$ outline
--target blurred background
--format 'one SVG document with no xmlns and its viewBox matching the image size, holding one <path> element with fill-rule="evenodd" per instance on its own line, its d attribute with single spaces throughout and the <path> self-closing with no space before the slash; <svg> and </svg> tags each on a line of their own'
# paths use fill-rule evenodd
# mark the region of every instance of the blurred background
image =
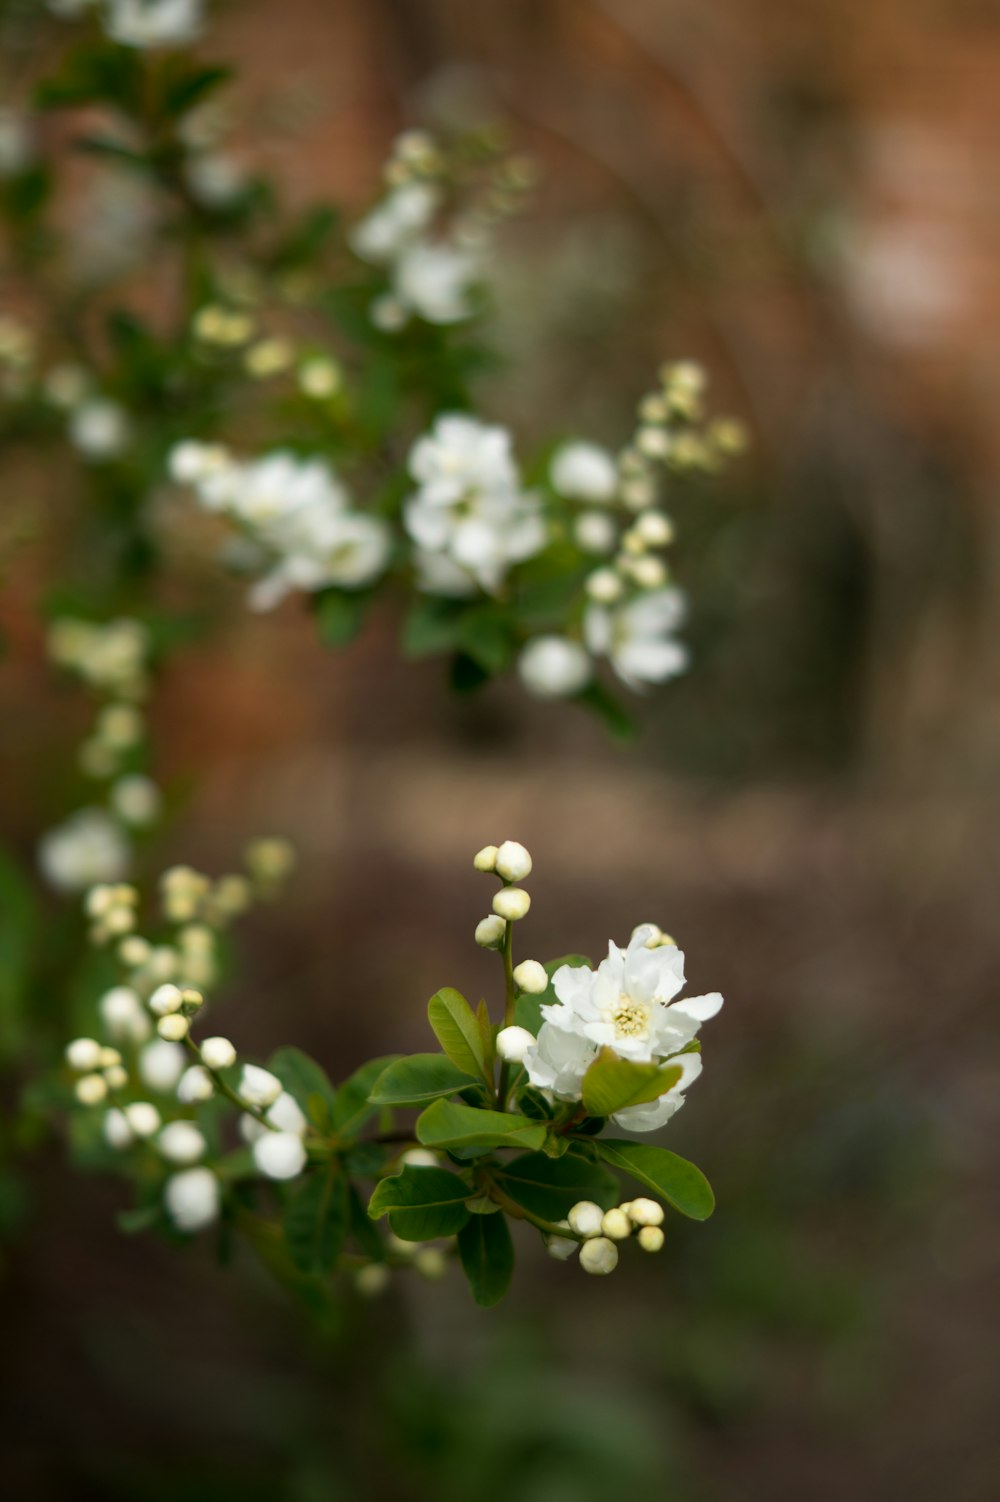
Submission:
<svg viewBox="0 0 1000 1502">
<path fill-rule="evenodd" d="M 875 1502 L 888 1496 L 990 1502 L 1000 1494 L 995 1323 L 1000 1252 L 996 1028 L 1000 706 L 998 453 L 1000 217 L 990 171 L 1000 145 L 1000 5 L 991 0 L 882 0 L 869 4 L 664 0 L 245 0 L 221 9 L 210 52 L 238 62 L 231 128 L 246 163 L 278 174 L 294 202 L 329 196 L 361 211 L 394 133 L 443 111 L 501 115 L 544 172 L 533 210 L 506 232 L 495 270 L 499 367 L 482 387 L 483 412 L 514 426 L 520 451 L 559 432 L 619 443 L 661 359 L 694 356 L 708 366 L 719 403 L 748 420 L 754 453 L 709 494 L 678 503 L 678 575 L 692 597 L 693 672 L 640 704 L 641 741 L 625 752 L 575 710 L 532 705 L 511 685 L 453 701 L 437 665 L 399 662 L 391 617 L 376 617 L 349 652 L 326 652 L 294 606 L 258 620 L 231 585 L 224 629 L 171 670 L 153 711 L 160 779 L 193 787 L 163 857 L 224 871 L 251 832 L 287 833 L 301 850 L 300 869 L 284 901 L 245 927 L 241 958 L 213 1018 L 259 1054 L 294 1040 L 340 1077 L 371 1054 L 426 1046 L 425 998 L 442 983 L 496 997 L 495 962 L 470 941 L 484 901 L 470 857 L 487 840 L 522 839 L 536 859 L 524 954 L 595 953 L 650 918 L 679 938 L 695 991 L 722 989 L 727 1008 L 705 1039 L 706 1073 L 669 1137 L 712 1178 L 720 1206 L 707 1226 L 671 1225 L 665 1254 L 598 1282 L 526 1245 L 512 1295 L 499 1311 L 476 1311 L 457 1275 L 432 1286 L 400 1278 L 379 1302 L 348 1301 L 338 1323 L 319 1332 L 244 1256 L 220 1269 L 205 1244 L 177 1250 L 117 1233 L 122 1187 L 69 1172 L 62 1141 L 39 1139 L 2 1193 L 3 1470 L 12 1498 L 326 1502 L 586 1502 L 626 1493 L 686 1502 Z M 82 694 L 52 681 L 34 611 L 59 561 L 59 536 L 16 548 L 17 498 L 48 482 L 13 458 L 6 466 L 3 621 L 2 826 L 26 860 L 53 815 L 60 760 L 87 720 Z"/>
</svg>

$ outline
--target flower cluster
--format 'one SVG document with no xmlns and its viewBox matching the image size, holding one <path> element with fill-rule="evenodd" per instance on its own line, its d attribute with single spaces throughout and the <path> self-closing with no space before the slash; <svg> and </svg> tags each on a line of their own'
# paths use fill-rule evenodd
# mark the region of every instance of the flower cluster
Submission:
<svg viewBox="0 0 1000 1502">
<path fill-rule="evenodd" d="M 392 545 L 391 531 L 382 518 L 351 508 L 348 493 L 330 465 L 319 459 L 301 459 L 288 452 L 276 452 L 252 461 L 237 461 L 225 449 L 188 440 L 175 446 L 169 460 L 173 480 L 192 486 L 203 509 L 224 514 L 238 525 L 266 563 L 267 571 L 250 592 L 250 605 L 259 611 L 273 608 L 292 590 L 312 592 L 333 586 L 357 590 L 375 581 L 389 563 Z"/>
<path fill-rule="evenodd" d="M 65 19 L 76 19 L 91 11 L 97 12 L 109 38 L 124 46 L 143 50 L 183 46 L 197 39 L 202 26 L 202 0 L 47 0 L 49 10 Z"/>
</svg>

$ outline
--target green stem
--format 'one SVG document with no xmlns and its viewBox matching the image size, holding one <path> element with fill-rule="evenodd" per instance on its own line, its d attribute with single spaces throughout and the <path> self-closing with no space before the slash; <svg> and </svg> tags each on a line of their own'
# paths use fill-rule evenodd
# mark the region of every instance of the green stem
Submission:
<svg viewBox="0 0 1000 1502">
<path fill-rule="evenodd" d="M 219 1072 L 204 1062 L 200 1049 L 188 1035 L 184 1040 L 185 1045 L 201 1067 L 205 1069 L 212 1079 L 217 1090 L 235 1106 L 271 1131 L 277 1132 L 282 1129 L 268 1120 L 263 1109 L 244 1100 L 228 1085 Z"/>
<path fill-rule="evenodd" d="M 545 1234 L 571 1240 L 580 1241 L 586 1239 L 568 1227 L 549 1221 L 530 1212 L 511 1199 L 495 1183 L 491 1178 L 488 1182 L 487 1193 L 505 1212 L 513 1218 L 525 1220 Z"/>
</svg>

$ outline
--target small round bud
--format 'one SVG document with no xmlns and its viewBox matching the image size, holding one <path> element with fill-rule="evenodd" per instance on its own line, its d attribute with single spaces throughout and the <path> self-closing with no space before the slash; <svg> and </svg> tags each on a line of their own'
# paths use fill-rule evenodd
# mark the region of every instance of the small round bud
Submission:
<svg viewBox="0 0 1000 1502">
<path fill-rule="evenodd" d="M 192 1065 L 182 1074 L 177 1086 L 177 1098 L 183 1104 L 195 1104 L 210 1099 L 214 1092 L 214 1083 L 207 1070 L 200 1065 Z"/>
<path fill-rule="evenodd" d="M 146 1138 L 153 1136 L 159 1129 L 161 1122 L 160 1114 L 154 1105 L 148 1102 L 139 1102 L 130 1103 L 123 1110 L 128 1123 L 133 1132 L 137 1137 Z"/>
<path fill-rule="evenodd" d="M 478 922 L 475 932 L 475 940 L 478 945 L 485 948 L 496 949 L 502 945 L 506 932 L 506 922 L 497 914 L 492 914 Z"/>
<path fill-rule="evenodd" d="M 122 1061 L 122 1057 L 120 1053 L 117 1049 L 103 1045 L 100 1050 L 98 1061 L 98 1067 L 102 1069 L 108 1069 L 120 1065 Z"/>
<path fill-rule="evenodd" d="M 145 1084 L 152 1090 L 166 1094 L 174 1090 L 185 1067 L 185 1052 L 178 1042 L 157 1038 L 143 1048 L 138 1061 L 139 1074 Z"/>
<path fill-rule="evenodd" d="M 129 1073 L 122 1065 L 115 1065 L 104 1070 L 104 1077 L 109 1089 L 115 1091 L 124 1089 L 129 1084 Z"/>
<path fill-rule="evenodd" d="M 674 536 L 674 526 L 668 517 L 660 511 L 651 510 L 641 513 L 634 524 L 634 530 L 647 545 L 656 547 L 669 545 Z"/>
<path fill-rule="evenodd" d="M 602 604 L 613 604 L 621 598 L 624 588 L 621 578 L 610 567 L 597 570 L 589 576 L 586 582 L 586 590 L 589 597 L 596 602 Z"/>
<path fill-rule="evenodd" d="M 486 845 L 475 856 L 473 861 L 474 869 L 479 872 L 490 873 L 495 870 L 498 851 L 498 847 L 494 845 Z"/>
<path fill-rule="evenodd" d="M 193 1232 L 203 1228 L 216 1219 L 219 1211 L 220 1194 L 218 1181 L 209 1169 L 202 1167 L 195 1167 L 171 1176 L 166 1185 L 164 1193 L 165 1206 L 176 1227 L 183 1231 Z"/>
<path fill-rule="evenodd" d="M 637 1238 L 639 1245 L 643 1251 L 650 1253 L 660 1252 L 664 1243 L 664 1233 L 659 1226 L 646 1225 L 639 1230 Z"/>
<path fill-rule="evenodd" d="M 581 513 L 575 520 L 573 526 L 573 533 L 576 543 L 583 551 L 596 554 L 607 554 L 613 551 L 617 540 L 618 528 L 614 517 L 603 511 L 589 510 Z"/>
<path fill-rule="evenodd" d="M 664 1211 L 662 1206 L 652 1199 L 640 1197 L 630 1202 L 628 1210 L 629 1217 L 634 1225 L 638 1227 L 657 1227 L 663 1224 L 664 1216 Z"/>
<path fill-rule="evenodd" d="M 149 1008 L 160 1017 L 179 1012 L 183 1004 L 183 993 L 179 987 L 171 983 L 158 985 L 149 998 Z"/>
<path fill-rule="evenodd" d="M 204 1004 L 204 994 L 196 988 L 191 986 L 186 986 L 181 990 L 182 1006 L 186 1015 L 191 1015 L 197 1012 Z"/>
<path fill-rule="evenodd" d="M 89 1106 L 97 1105 L 104 1101 L 107 1095 L 107 1084 L 104 1078 L 98 1074 L 88 1074 L 81 1077 L 77 1082 L 75 1088 L 76 1097 L 80 1103 Z"/>
<path fill-rule="evenodd" d="M 568 1211 L 568 1222 L 571 1229 L 578 1235 L 585 1237 L 596 1237 L 601 1235 L 603 1217 L 604 1213 L 599 1205 L 590 1201 L 579 1201 Z"/>
<path fill-rule="evenodd" d="M 180 1042 L 187 1037 L 190 1027 L 188 1019 L 179 1013 L 173 1013 L 160 1018 L 157 1024 L 157 1032 L 162 1039 L 173 1042 Z"/>
<path fill-rule="evenodd" d="M 123 1112 L 115 1107 L 105 1113 L 102 1129 L 104 1138 L 107 1145 L 117 1150 L 123 1150 L 131 1146 L 134 1140 L 134 1135 Z"/>
<path fill-rule="evenodd" d="M 261 1067 L 250 1064 L 244 1064 L 240 1084 L 240 1095 L 251 1104 L 266 1107 L 272 1105 L 283 1091 L 281 1081 L 274 1075 Z"/>
<path fill-rule="evenodd" d="M 137 935 L 131 935 L 123 939 L 118 949 L 118 956 L 123 965 L 133 968 L 146 964 L 152 950 L 147 940 Z"/>
<path fill-rule="evenodd" d="M 229 1039 L 221 1036 L 214 1036 L 204 1040 L 200 1046 L 200 1050 L 202 1061 L 209 1069 L 218 1070 L 230 1067 L 236 1062 L 237 1054 L 236 1048 Z"/>
<path fill-rule="evenodd" d="M 363 1297 L 374 1297 L 380 1294 L 388 1284 L 390 1276 L 389 1269 L 382 1263 L 371 1263 L 357 1270 L 354 1279 L 354 1286 Z"/>
<path fill-rule="evenodd" d="M 631 1235 L 633 1227 L 628 1215 L 622 1208 L 618 1207 L 605 1212 L 601 1225 L 602 1235 L 614 1241 L 625 1240 Z"/>
<path fill-rule="evenodd" d="M 290 1093 L 283 1090 L 275 1102 L 267 1109 L 266 1118 L 269 1123 L 284 1132 L 304 1135 L 307 1129 L 307 1121 L 299 1104 Z"/>
<path fill-rule="evenodd" d="M 420 1249 L 413 1258 L 413 1265 L 415 1269 L 421 1276 L 430 1281 L 438 1281 L 445 1275 L 447 1268 L 447 1261 L 443 1252 L 438 1247 L 426 1246 Z"/>
<path fill-rule="evenodd" d="M 649 556 L 633 559 L 629 566 L 629 572 L 636 583 L 643 589 L 658 589 L 665 583 L 667 576 L 666 570 L 660 559 Z"/>
<path fill-rule="evenodd" d="M 182 1120 L 175 1120 L 164 1126 L 157 1140 L 157 1144 L 162 1155 L 170 1161 L 179 1164 L 189 1164 L 197 1162 L 204 1154 L 207 1148 L 207 1143 L 203 1134 L 194 1123 Z"/>
<path fill-rule="evenodd" d="M 513 970 L 513 979 L 521 991 L 530 994 L 541 994 L 548 988 L 549 978 L 543 966 L 540 962 L 528 959 L 519 963 Z"/>
<path fill-rule="evenodd" d="M 576 1239 L 549 1234 L 544 1237 L 545 1246 L 550 1256 L 557 1260 L 568 1260 L 576 1253 L 580 1244 Z M 559 1224 L 569 1229 L 569 1221 L 560 1221 Z"/>
<path fill-rule="evenodd" d="M 502 889 L 494 896 L 492 905 L 495 914 L 507 921 L 517 921 L 525 917 L 529 910 L 531 902 L 530 895 L 523 888 L 511 887 Z"/>
<path fill-rule="evenodd" d="M 535 1044 L 535 1038 L 527 1029 L 517 1026 L 511 1026 L 501 1029 L 497 1036 L 496 1045 L 498 1055 L 503 1061 L 518 1064 L 523 1062 L 527 1052 Z"/>
<path fill-rule="evenodd" d="M 587 1273 L 597 1276 L 609 1275 L 616 1268 L 619 1258 L 618 1249 L 614 1242 L 601 1235 L 583 1242 L 580 1249 L 580 1264 Z"/>
<path fill-rule="evenodd" d="M 504 881 L 518 882 L 523 881 L 532 871 L 532 859 L 527 849 L 520 843 L 513 841 L 505 841 L 497 848 L 495 866 L 496 872 Z"/>
<path fill-rule="evenodd" d="M 403 1153 L 400 1158 L 401 1165 L 416 1167 L 440 1167 L 440 1160 L 437 1154 L 423 1148 L 412 1148 Z"/>
<path fill-rule="evenodd" d="M 252 1147 L 254 1161 L 259 1171 L 269 1178 L 277 1180 L 286 1180 L 296 1177 L 305 1167 L 307 1156 L 301 1137 L 295 1133 L 281 1131 L 264 1133 Z"/>
<path fill-rule="evenodd" d="M 96 1040 L 89 1038 L 77 1038 L 68 1044 L 65 1051 L 66 1061 L 70 1068 L 78 1072 L 91 1071 L 99 1067 L 101 1052 L 101 1046 Z"/>
<path fill-rule="evenodd" d="M 99 1013 L 110 1035 L 117 1040 L 142 1043 L 150 1034 L 150 1022 L 136 992 L 128 986 L 116 986 L 108 990 L 99 1001 Z"/>
</svg>

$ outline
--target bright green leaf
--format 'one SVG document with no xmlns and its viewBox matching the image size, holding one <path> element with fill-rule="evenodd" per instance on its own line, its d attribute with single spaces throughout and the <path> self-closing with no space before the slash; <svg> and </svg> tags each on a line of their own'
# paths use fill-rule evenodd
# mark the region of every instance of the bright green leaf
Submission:
<svg viewBox="0 0 1000 1502">
<path fill-rule="evenodd" d="M 380 1074 L 369 1097 L 370 1103 L 377 1106 L 405 1106 L 425 1104 L 439 1097 L 453 1094 L 461 1090 L 481 1084 L 443 1055 L 435 1053 L 413 1055 L 398 1060 Z"/>
<path fill-rule="evenodd" d="M 416 1122 L 416 1135 L 419 1143 L 432 1148 L 487 1149 L 503 1146 L 539 1149 L 546 1138 L 546 1124 L 515 1114 L 472 1107 L 439 1099 L 425 1110 Z"/>
<path fill-rule="evenodd" d="M 696 1220 L 705 1220 L 711 1215 L 715 1204 L 713 1192 L 706 1178 L 695 1165 L 668 1150 L 650 1145 L 615 1139 L 596 1139 L 594 1144 L 603 1159 L 664 1199 L 683 1215 Z"/>
<path fill-rule="evenodd" d="M 606 1047 L 601 1049 L 585 1073 L 582 1085 L 583 1104 L 590 1116 L 605 1117 L 631 1106 L 649 1103 L 658 1099 L 680 1080 L 683 1071 L 677 1064 L 640 1063 L 622 1059 L 611 1049 Z"/>
<path fill-rule="evenodd" d="M 333 1128 L 341 1138 L 349 1138 L 357 1134 L 378 1108 L 369 1099 L 374 1083 L 389 1065 L 395 1062 L 398 1056 L 394 1055 L 372 1059 L 362 1066 L 338 1088 L 332 1116 Z"/>
<path fill-rule="evenodd" d="M 442 1048 L 455 1067 L 470 1075 L 486 1075 L 485 1059 L 480 1028 L 468 1003 L 459 992 L 451 988 L 442 988 L 428 1002 L 428 1016 L 431 1027 Z"/>
<path fill-rule="evenodd" d="M 369 1204 L 368 1214 L 374 1220 L 388 1213 L 390 1226 L 396 1235 L 405 1240 L 419 1241 L 456 1234 L 470 1218 L 464 1201 L 470 1196 L 469 1186 L 455 1173 L 434 1167 L 416 1167 L 407 1165 L 398 1175 L 382 1180 L 376 1188 Z"/>
</svg>

